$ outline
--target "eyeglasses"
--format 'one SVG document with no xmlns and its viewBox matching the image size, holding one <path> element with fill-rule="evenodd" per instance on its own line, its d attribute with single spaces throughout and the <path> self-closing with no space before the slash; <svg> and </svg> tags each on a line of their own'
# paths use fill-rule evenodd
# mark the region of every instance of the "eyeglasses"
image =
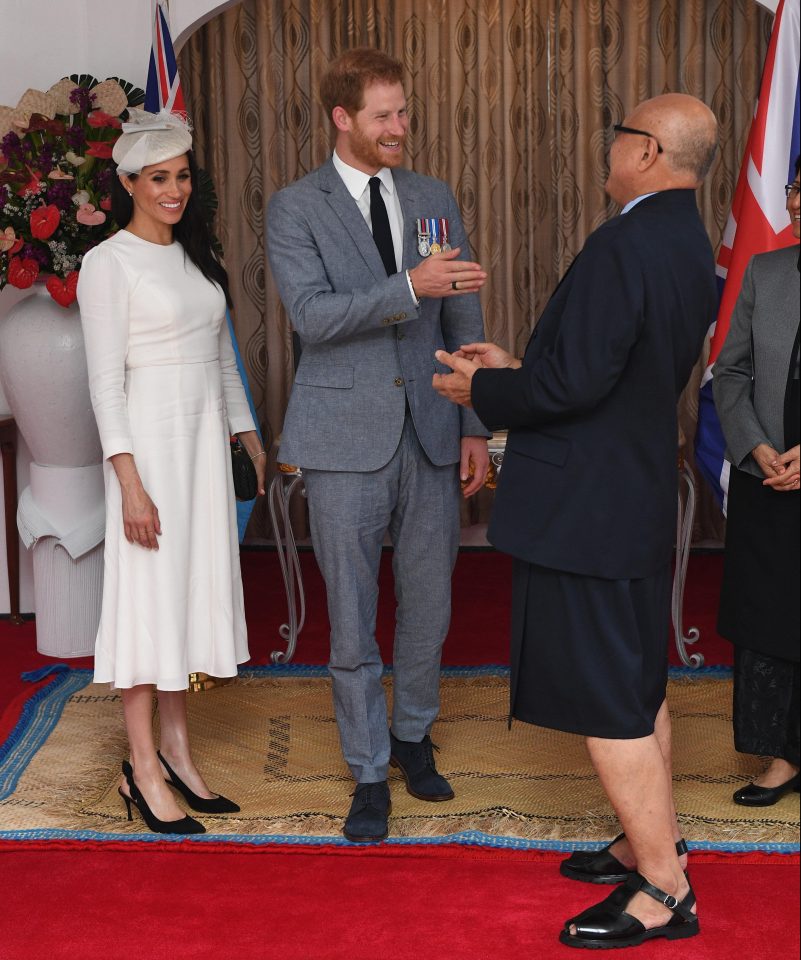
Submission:
<svg viewBox="0 0 801 960">
<path fill-rule="evenodd" d="M 788 200 L 796 198 L 801 190 L 799 183 L 791 183 L 784 186 L 785 195 Z"/>
<path fill-rule="evenodd" d="M 646 131 L 640 130 L 635 128 L 631 128 L 621 124 L 615 124 L 612 129 L 617 133 L 626 133 L 643 136 L 653 139 L 656 142 L 658 153 L 664 153 L 663 149 L 658 140 L 654 135 Z"/>
</svg>

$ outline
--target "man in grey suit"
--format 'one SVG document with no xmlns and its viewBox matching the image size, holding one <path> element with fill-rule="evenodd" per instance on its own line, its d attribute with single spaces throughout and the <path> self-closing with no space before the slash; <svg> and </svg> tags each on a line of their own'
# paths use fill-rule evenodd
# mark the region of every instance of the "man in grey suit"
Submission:
<svg viewBox="0 0 801 960">
<path fill-rule="evenodd" d="M 467 257 L 467 241 L 453 194 L 443 182 L 400 169 L 408 121 L 401 63 L 378 51 L 361 47 L 335 59 L 321 84 L 321 98 L 335 131 L 334 157 L 307 176 L 272 196 L 268 209 L 267 230 L 270 265 L 302 350 L 283 430 L 279 458 L 303 468 L 315 554 L 326 583 L 331 633 L 330 671 L 342 750 L 357 784 L 343 833 L 355 843 L 386 838 L 391 800 L 387 780 L 389 762 L 400 768 L 412 796 L 433 802 L 451 799 L 454 792 L 435 767 L 430 731 L 439 712 L 439 664 L 450 617 L 450 580 L 458 549 L 460 478 L 467 497 L 481 488 L 488 464 L 486 430 L 472 411 L 459 410 L 433 392 L 434 350 L 451 350 L 481 337 L 483 326 L 477 294 L 487 274 Z M 381 680 L 383 665 L 375 638 L 378 570 L 383 539 L 388 531 L 394 548 L 393 567 L 397 603 L 391 730 Z"/>
</svg>

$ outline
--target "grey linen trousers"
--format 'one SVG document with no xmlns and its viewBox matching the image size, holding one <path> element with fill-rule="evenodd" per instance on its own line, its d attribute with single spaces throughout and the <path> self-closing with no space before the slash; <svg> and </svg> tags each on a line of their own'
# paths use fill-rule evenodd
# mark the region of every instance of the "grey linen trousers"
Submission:
<svg viewBox="0 0 801 960">
<path fill-rule="evenodd" d="M 393 734 L 401 740 L 419 741 L 430 731 L 439 711 L 439 672 L 442 646 L 449 627 L 451 603 L 451 578 L 459 546 L 459 490 L 458 465 L 434 466 L 422 450 L 408 411 L 397 450 L 385 467 L 369 472 L 304 471 L 315 555 L 326 584 L 331 634 L 330 668 L 335 710 L 344 757 L 356 782 L 378 782 L 387 778 L 390 750 L 387 706 L 381 679 L 383 665 L 375 636 L 379 568 L 383 539 L 387 530 L 394 548 L 393 563 L 397 608 L 393 658 L 393 705 L 391 723 Z"/>
</svg>

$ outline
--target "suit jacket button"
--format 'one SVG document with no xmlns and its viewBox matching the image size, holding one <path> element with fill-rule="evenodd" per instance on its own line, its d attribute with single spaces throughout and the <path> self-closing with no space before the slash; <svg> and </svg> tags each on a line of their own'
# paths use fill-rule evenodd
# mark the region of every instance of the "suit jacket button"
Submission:
<svg viewBox="0 0 801 960">
<path fill-rule="evenodd" d="M 381 321 L 384 325 L 388 325 L 392 322 L 391 318 L 385 318 Z"/>
<path fill-rule="evenodd" d="M 398 315 L 398 320 L 402 321 L 406 319 L 408 315 L 404 312 L 403 312 Z"/>
<path fill-rule="evenodd" d="M 394 380 L 394 384 L 397 386 L 403 386 L 404 382 L 403 378 L 397 377 Z"/>
</svg>

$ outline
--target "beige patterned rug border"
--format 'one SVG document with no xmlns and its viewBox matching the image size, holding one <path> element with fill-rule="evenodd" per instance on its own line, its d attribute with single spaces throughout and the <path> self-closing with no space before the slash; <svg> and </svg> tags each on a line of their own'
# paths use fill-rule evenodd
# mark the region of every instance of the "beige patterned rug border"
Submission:
<svg viewBox="0 0 801 960">
<path fill-rule="evenodd" d="M 391 771 L 392 837 L 435 839 L 466 833 L 547 845 L 605 840 L 617 831 L 616 819 L 596 780 L 582 738 L 520 723 L 507 730 L 508 678 L 505 671 L 477 668 L 472 671 L 443 671 L 441 716 L 432 735 L 439 746 L 438 766 L 454 785 L 457 798 L 446 804 L 426 804 L 409 796 L 399 776 Z M 322 671 L 280 673 L 265 669 L 245 672 L 235 681 L 189 697 L 190 728 L 198 762 L 212 788 L 236 799 L 243 808 L 237 816 L 201 816 L 210 835 L 222 838 L 339 838 L 353 784 L 340 753 L 331 701 L 330 680 Z M 129 825 L 116 789 L 126 746 L 118 693 L 105 686 L 90 684 L 70 696 L 53 730 L 25 768 L 13 793 L 0 803 L 0 836 L 136 837 L 147 832 L 139 816 Z M 784 797 L 778 805 L 758 811 L 733 804 L 731 792 L 760 772 L 762 761 L 734 752 L 731 733 L 731 680 L 722 675 L 707 674 L 670 679 L 669 698 L 674 725 L 675 791 L 683 831 L 688 841 L 721 849 L 755 845 L 799 845 L 799 795 Z M 384 681 L 391 706 L 391 676 Z"/>
</svg>

